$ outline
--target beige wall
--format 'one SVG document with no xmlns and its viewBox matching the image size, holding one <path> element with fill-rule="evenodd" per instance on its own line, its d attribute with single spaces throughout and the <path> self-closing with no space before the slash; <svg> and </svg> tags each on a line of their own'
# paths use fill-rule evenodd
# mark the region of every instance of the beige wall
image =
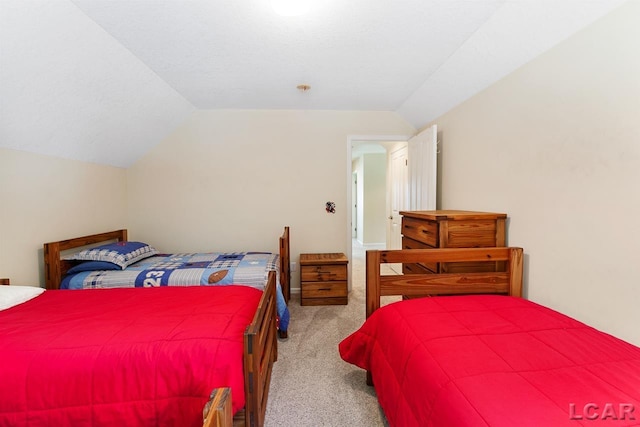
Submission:
<svg viewBox="0 0 640 427">
<path fill-rule="evenodd" d="M 44 274 L 42 256 L 43 243 L 126 227 L 126 173 L 123 169 L 5 149 L 0 149 L 0 277 L 9 277 L 14 285 L 44 285 Z"/>
<path fill-rule="evenodd" d="M 441 131 L 441 195 L 443 208 L 474 209 L 507 212 L 510 217 L 508 240 L 510 244 L 524 247 L 526 255 L 526 291 L 530 298 L 640 345 L 640 256 L 640 58 L 637 53 L 640 36 L 640 2 L 630 2 L 607 17 L 569 39 L 501 81 L 435 121 Z"/>
<path fill-rule="evenodd" d="M 163 251 L 192 251 L 218 249 L 239 250 L 251 247 L 257 250 L 277 250 L 277 238 L 286 224 L 291 227 L 291 248 L 293 261 L 297 261 L 299 253 L 346 251 L 350 243 L 347 220 L 352 214 L 347 202 L 347 189 L 351 187 L 351 175 L 346 173 L 352 159 L 347 157 L 348 135 L 387 135 L 412 134 L 415 130 L 395 113 L 381 112 L 216 110 L 197 112 L 179 129 L 128 170 L 129 201 L 129 227 L 133 236 L 153 244 Z M 326 201 L 335 201 L 337 213 L 329 215 L 325 210 Z M 293 286 L 299 286 L 298 273 L 294 273 Z"/>
<path fill-rule="evenodd" d="M 386 193 L 386 171 L 387 155 L 383 153 L 381 154 L 363 154 L 364 167 L 363 176 L 363 190 L 364 196 L 362 205 L 364 214 L 363 223 L 363 244 L 386 244 L 386 227 L 387 223 L 386 218 L 386 202 L 387 198 Z"/>
</svg>

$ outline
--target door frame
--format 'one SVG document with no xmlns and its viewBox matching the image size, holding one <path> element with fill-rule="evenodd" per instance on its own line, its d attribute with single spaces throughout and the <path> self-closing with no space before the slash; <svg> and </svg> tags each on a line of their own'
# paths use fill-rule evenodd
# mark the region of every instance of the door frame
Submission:
<svg viewBox="0 0 640 427">
<path fill-rule="evenodd" d="M 347 206 L 352 206 L 353 201 L 352 196 L 352 144 L 360 142 L 376 142 L 380 143 L 389 142 L 408 141 L 414 134 L 409 135 L 351 135 L 347 136 L 347 159 L 346 172 L 347 194 Z M 347 218 L 345 234 L 346 238 L 347 257 L 350 261 L 352 258 L 352 240 L 351 217 L 352 213 L 351 209 L 345 209 Z M 350 291 L 352 286 L 351 273 L 351 267 L 352 263 L 348 263 L 349 289 Z"/>
<path fill-rule="evenodd" d="M 352 198 L 354 193 L 356 196 L 356 202 L 351 204 L 351 209 L 352 213 L 351 220 L 352 239 L 355 238 L 357 239 L 357 231 L 359 225 L 357 221 L 357 173 L 352 170 L 352 188 L 351 186 Z"/>
</svg>

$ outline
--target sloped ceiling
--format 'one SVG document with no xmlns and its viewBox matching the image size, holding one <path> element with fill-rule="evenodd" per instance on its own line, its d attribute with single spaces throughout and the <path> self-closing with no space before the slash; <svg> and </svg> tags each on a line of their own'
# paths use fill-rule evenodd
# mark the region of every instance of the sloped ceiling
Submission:
<svg viewBox="0 0 640 427">
<path fill-rule="evenodd" d="M 0 146 L 127 168 L 187 118 L 196 109 L 310 109 L 395 111 L 418 129 L 621 4 L 624 0 L 315 0 L 308 15 L 287 18 L 276 14 L 266 0 L 0 0 Z M 302 94 L 295 86 L 304 82 L 312 89 Z"/>
</svg>

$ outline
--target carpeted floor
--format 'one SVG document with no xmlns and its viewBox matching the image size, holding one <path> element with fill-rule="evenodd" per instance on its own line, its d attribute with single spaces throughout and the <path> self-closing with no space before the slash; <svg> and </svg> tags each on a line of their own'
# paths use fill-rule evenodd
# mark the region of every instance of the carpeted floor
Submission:
<svg viewBox="0 0 640 427">
<path fill-rule="evenodd" d="M 352 264 L 352 290 L 349 295 L 349 304 L 345 306 L 299 306 L 299 294 L 293 295 L 289 304 L 291 319 L 288 340 L 279 342 L 278 359 L 274 366 L 269 395 L 265 427 L 304 426 L 361 426 L 371 427 L 388 425 L 378 404 L 374 389 L 366 385 L 364 371 L 343 361 L 338 354 L 338 343 L 361 325 L 365 319 L 364 266 L 364 249 L 354 244 Z"/>
</svg>

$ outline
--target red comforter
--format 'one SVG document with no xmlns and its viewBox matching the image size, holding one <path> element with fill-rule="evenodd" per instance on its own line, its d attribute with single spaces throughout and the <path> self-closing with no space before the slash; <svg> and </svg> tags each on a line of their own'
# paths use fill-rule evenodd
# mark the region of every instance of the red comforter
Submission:
<svg viewBox="0 0 640 427">
<path fill-rule="evenodd" d="M 243 332 L 252 319 L 263 292 L 243 286 L 206 287 L 197 286 L 129 289 L 63 290 L 46 292 L 30 301 L 0 312 L 0 426 L 146 426 L 202 426 L 202 409 L 212 389 L 221 386 L 231 386 L 234 412 L 244 406 L 243 363 Z"/>
<path fill-rule="evenodd" d="M 374 385 L 380 403 L 391 426 L 528 426 L 603 425 L 640 426 L 640 348 L 598 331 L 566 316 L 526 300 L 518 298 L 485 295 L 414 299 L 386 306 L 376 311 L 361 328 L 340 343 L 339 350 L 344 360 L 372 372 Z"/>
</svg>

